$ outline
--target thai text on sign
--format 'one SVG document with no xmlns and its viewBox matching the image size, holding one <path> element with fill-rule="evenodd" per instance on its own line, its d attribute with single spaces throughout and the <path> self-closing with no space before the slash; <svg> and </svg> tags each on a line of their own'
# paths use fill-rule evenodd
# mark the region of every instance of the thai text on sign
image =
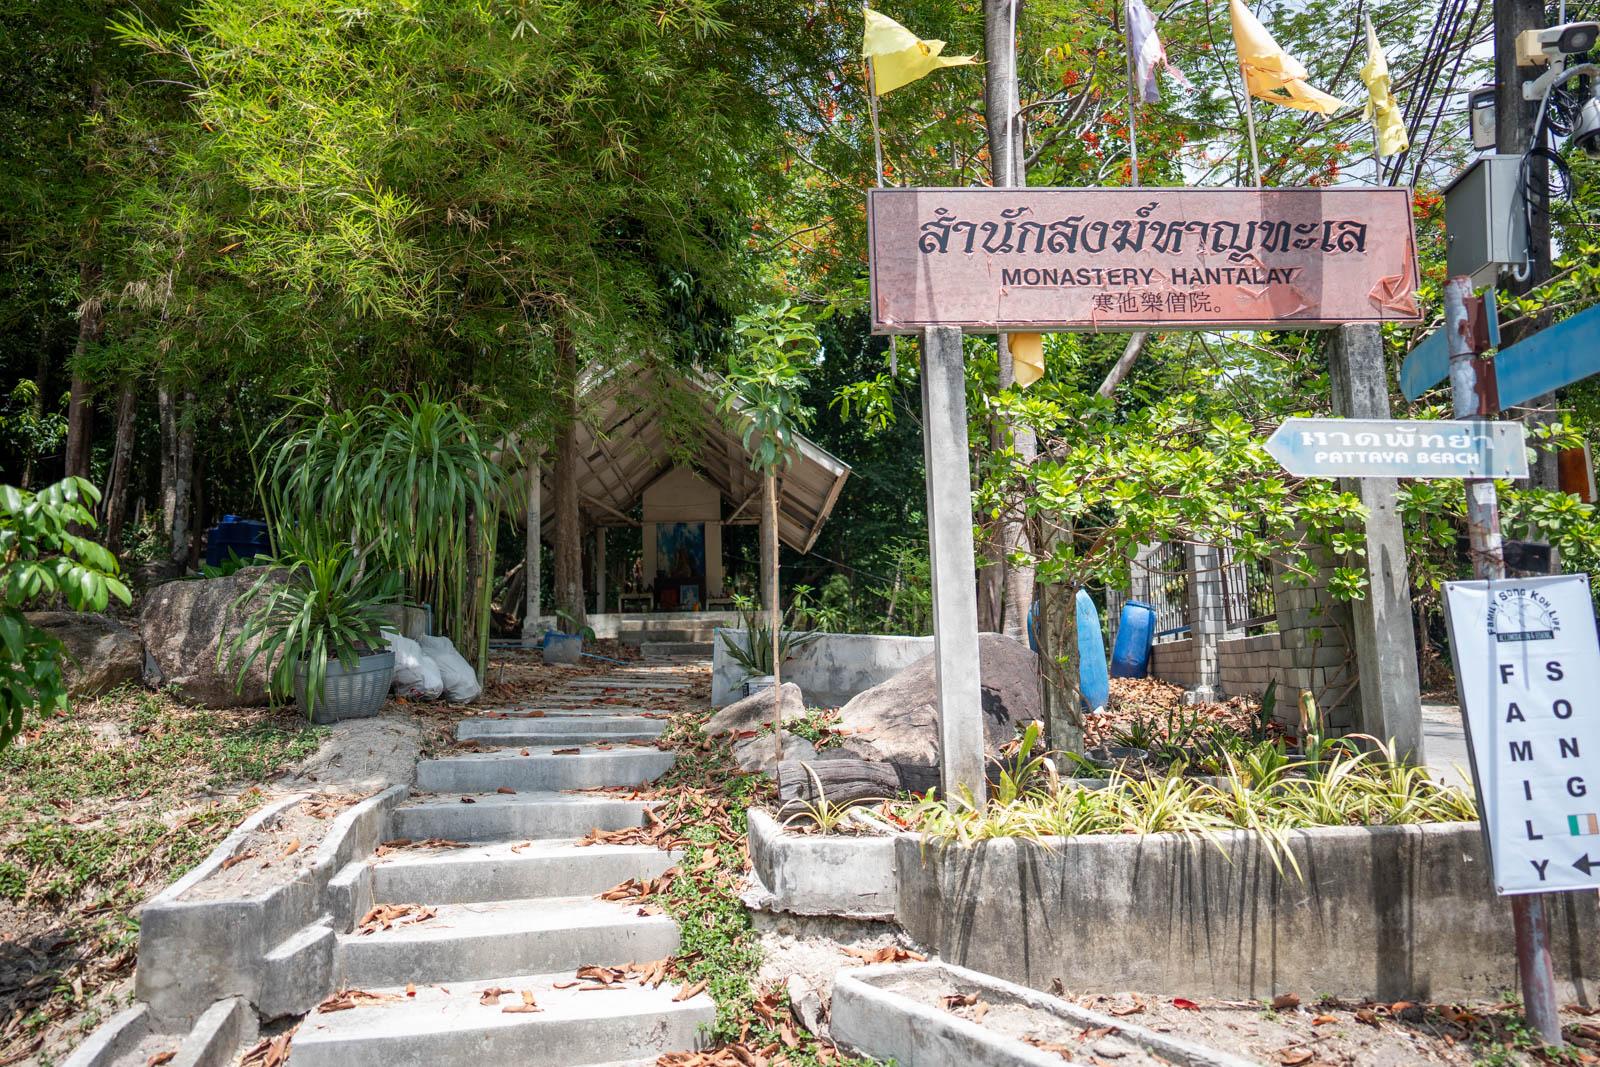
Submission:
<svg viewBox="0 0 1600 1067">
<path fill-rule="evenodd" d="M 1307 477 L 1478 478 L 1518 479 L 1529 476 L 1524 426 L 1520 423 L 1482 421 L 1325 419 L 1292 417 L 1279 426 L 1266 442 L 1266 450 L 1291 474 Z"/>
<path fill-rule="evenodd" d="M 1452 650 L 1483 825 L 1491 853 L 1496 891 L 1503 895 L 1600 887 L 1600 687 L 1600 644 L 1587 574 L 1538 578 L 1446 583 L 1445 591 Z"/>
<path fill-rule="evenodd" d="M 868 191 L 873 325 L 875 332 L 910 332 L 938 324 L 975 331 L 1263 327 L 1299 328 L 1357 322 L 1421 322 L 1415 292 L 1418 279 L 1409 189 L 1083 189 L 893 188 Z"/>
</svg>

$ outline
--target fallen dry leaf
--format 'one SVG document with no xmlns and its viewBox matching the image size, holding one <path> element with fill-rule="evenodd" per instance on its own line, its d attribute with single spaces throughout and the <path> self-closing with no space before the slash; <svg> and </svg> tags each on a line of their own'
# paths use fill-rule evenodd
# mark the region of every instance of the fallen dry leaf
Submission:
<svg viewBox="0 0 1600 1067">
<path fill-rule="evenodd" d="M 893 945 L 869 951 L 851 948 L 843 948 L 845 953 L 871 964 L 902 962 L 907 960 L 923 962 L 927 959 L 925 955 Z"/>
<path fill-rule="evenodd" d="M 532 991 L 524 990 L 520 994 L 520 1002 L 515 1004 L 502 1006 L 502 1013 L 535 1013 L 544 1010 L 537 1006 Z"/>
<path fill-rule="evenodd" d="M 146 1067 L 161 1067 L 161 1065 L 168 1063 L 175 1058 L 177 1054 L 177 1050 L 172 1050 L 153 1054 L 146 1061 Z"/>
<path fill-rule="evenodd" d="M 496 789 L 496 794 L 511 795 L 515 795 L 517 791 L 511 787 L 501 786 Z"/>
<path fill-rule="evenodd" d="M 291 840 L 280 855 L 280 858 L 285 858 L 297 852 L 301 847 L 301 840 L 297 837 Z"/>
<path fill-rule="evenodd" d="M 1299 1007 L 1300 999 L 1296 993 L 1283 993 L 1274 997 L 1272 1001 L 1272 1008 L 1276 1011 L 1291 1010 Z"/>
<path fill-rule="evenodd" d="M 376 906 L 368 911 L 357 925 L 359 934 L 366 935 L 391 928 L 397 925 L 413 925 L 430 920 L 436 916 L 435 909 L 417 904 L 386 904 Z"/>
<path fill-rule="evenodd" d="M 1299 1067 L 1310 1062 L 1315 1055 L 1310 1048 L 1292 1046 L 1277 1050 L 1276 1054 L 1278 1063 L 1286 1067 Z"/>
<path fill-rule="evenodd" d="M 580 753 L 580 748 L 576 747 L 562 748 L 552 750 L 552 754 L 557 755 L 575 755 Z"/>
<path fill-rule="evenodd" d="M 355 988 L 345 988 L 331 995 L 317 1006 L 317 1012 L 328 1013 L 352 1009 L 365 1004 L 373 1004 L 393 1002 L 400 1000 L 399 996 L 392 994 L 378 994 Z"/>
<path fill-rule="evenodd" d="M 1379 1026 L 1379 1020 L 1376 1012 L 1369 1008 L 1361 1008 L 1354 1013 L 1355 1019 L 1359 1022 L 1374 1027 Z"/>
<path fill-rule="evenodd" d="M 1311 1026 L 1319 1026 L 1336 1023 L 1338 1020 L 1334 1014 L 1317 1014 L 1311 1021 Z"/>
<path fill-rule="evenodd" d="M 236 865 L 256 856 L 255 851 L 244 851 L 228 858 L 221 863 L 219 869 L 225 871 Z"/>
<path fill-rule="evenodd" d="M 1201 1010 L 1199 1004 L 1186 998 L 1178 997 L 1172 1000 L 1173 1006 L 1182 1010 L 1195 1011 Z"/>
<path fill-rule="evenodd" d="M 514 992 L 514 990 L 495 986 L 487 988 L 480 993 L 480 1004 L 488 1006 L 492 1006 L 497 1005 L 503 995 Z"/>
<path fill-rule="evenodd" d="M 682 987 L 672 998 L 674 1002 L 680 1002 L 688 1000 L 704 991 L 707 985 L 706 980 L 701 980 L 695 982 L 690 985 Z"/>
</svg>

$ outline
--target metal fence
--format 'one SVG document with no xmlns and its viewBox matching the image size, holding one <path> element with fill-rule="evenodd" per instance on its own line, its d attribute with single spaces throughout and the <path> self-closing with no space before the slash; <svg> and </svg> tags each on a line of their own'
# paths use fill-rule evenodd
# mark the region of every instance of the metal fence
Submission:
<svg viewBox="0 0 1600 1067">
<path fill-rule="evenodd" d="M 1167 542 L 1158 545 L 1150 552 L 1135 561 L 1134 588 L 1156 612 L 1155 638 L 1177 638 L 1190 628 L 1189 572 L 1183 543 Z"/>
<path fill-rule="evenodd" d="M 1227 631 L 1259 631 L 1276 621 L 1277 612 L 1269 560 L 1235 561 L 1231 550 L 1224 548 L 1222 552 L 1223 564 L 1221 574 L 1225 617 Z"/>
</svg>

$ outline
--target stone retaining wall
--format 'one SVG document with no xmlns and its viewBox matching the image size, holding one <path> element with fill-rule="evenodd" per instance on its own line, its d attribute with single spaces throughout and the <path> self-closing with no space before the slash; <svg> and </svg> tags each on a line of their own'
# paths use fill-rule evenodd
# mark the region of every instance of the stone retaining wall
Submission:
<svg viewBox="0 0 1600 1067">
<path fill-rule="evenodd" d="M 783 681 L 800 685 L 807 707 L 840 707 L 855 695 L 884 681 L 933 652 L 932 636 L 867 635 L 822 633 L 798 650 L 783 668 Z M 720 708 L 742 697 L 743 671 L 730 658 L 720 635 L 725 632 L 742 639 L 743 630 L 719 630 L 713 654 L 712 705 Z"/>
</svg>

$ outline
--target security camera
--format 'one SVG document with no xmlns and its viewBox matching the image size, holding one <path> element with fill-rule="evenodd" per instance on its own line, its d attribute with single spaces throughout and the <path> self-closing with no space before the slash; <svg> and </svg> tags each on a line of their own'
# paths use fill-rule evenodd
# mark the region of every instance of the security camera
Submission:
<svg viewBox="0 0 1600 1067">
<path fill-rule="evenodd" d="M 1597 83 L 1593 94 L 1582 105 L 1574 119 L 1570 136 L 1570 142 L 1592 158 L 1600 158 L 1600 83 Z"/>
<path fill-rule="evenodd" d="M 1593 49 L 1600 36 L 1600 22 L 1573 22 L 1542 29 L 1525 30 L 1517 39 L 1517 55 L 1519 66 L 1548 65 L 1552 58 L 1564 55 L 1582 55 Z"/>
</svg>

